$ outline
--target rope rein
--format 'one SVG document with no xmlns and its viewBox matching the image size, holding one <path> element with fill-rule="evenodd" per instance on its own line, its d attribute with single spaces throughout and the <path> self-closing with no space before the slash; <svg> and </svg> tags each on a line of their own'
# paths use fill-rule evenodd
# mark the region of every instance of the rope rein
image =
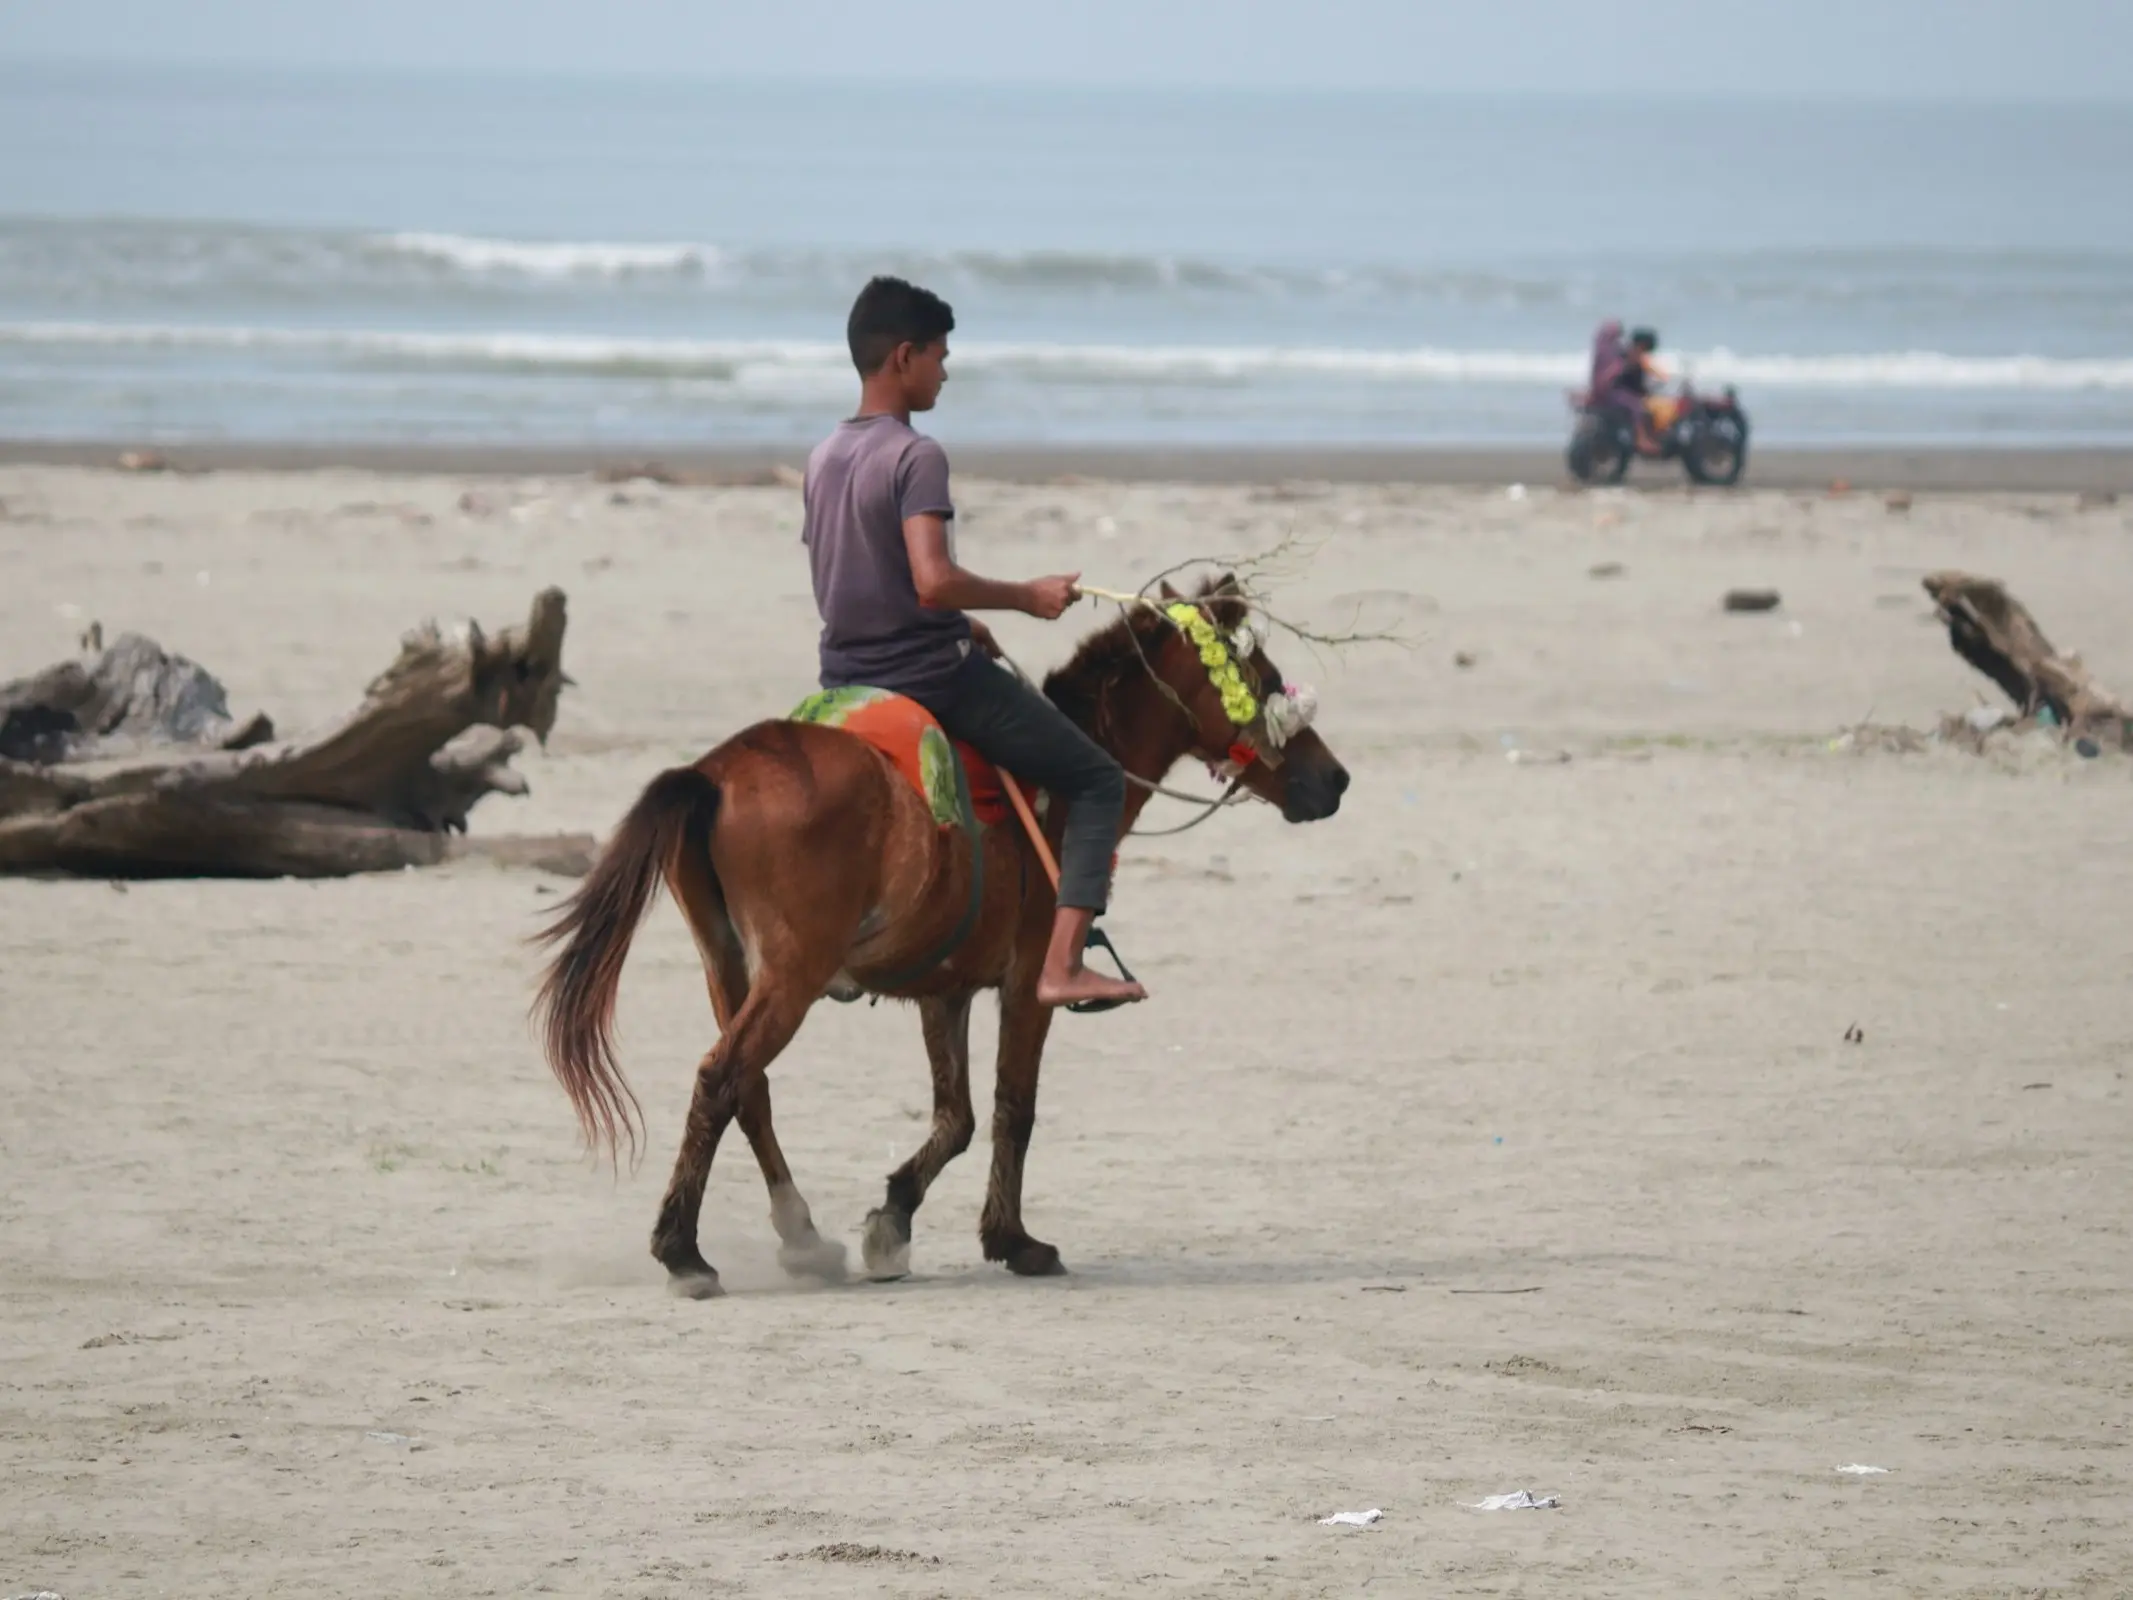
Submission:
<svg viewBox="0 0 2133 1600">
<path fill-rule="evenodd" d="M 1131 830 L 1133 837 L 1156 838 L 1178 835 L 1195 828 L 1222 810 L 1253 797 L 1243 792 L 1243 775 L 1239 775 L 1221 795 L 1213 799 L 1170 789 L 1128 773 L 1127 781 L 1151 794 L 1203 807 L 1198 815 L 1179 825 L 1158 829 L 1144 829 L 1137 827 Z"/>
</svg>

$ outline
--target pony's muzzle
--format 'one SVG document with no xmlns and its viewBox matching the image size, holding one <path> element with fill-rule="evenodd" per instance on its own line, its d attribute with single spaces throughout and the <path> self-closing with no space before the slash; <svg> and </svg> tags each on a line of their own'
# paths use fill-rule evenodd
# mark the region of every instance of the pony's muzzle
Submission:
<svg viewBox="0 0 2133 1600">
<path fill-rule="evenodd" d="M 1285 820 L 1294 823 L 1304 823 L 1327 819 L 1336 814 L 1351 777 L 1340 762 L 1329 759 L 1306 766 L 1291 762 L 1287 776 L 1282 809 Z"/>
</svg>

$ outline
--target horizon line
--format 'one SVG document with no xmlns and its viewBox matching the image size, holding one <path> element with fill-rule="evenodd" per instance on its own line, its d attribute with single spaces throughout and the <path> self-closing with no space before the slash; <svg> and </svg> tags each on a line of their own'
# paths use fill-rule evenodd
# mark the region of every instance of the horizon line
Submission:
<svg viewBox="0 0 2133 1600">
<path fill-rule="evenodd" d="M 1328 79 L 1281 82 L 1261 79 L 1129 78 L 1096 83 L 1060 75 L 946 75 L 933 81 L 941 89 L 965 92 L 1069 91 L 1096 98 L 1158 95 L 1335 96 L 1475 102 L 1519 100 L 1572 104 L 1745 103 L 1757 106 L 1935 107 L 2133 111 L 2133 93 L 2064 94 L 1943 89 L 1917 91 L 1755 86 L 1628 89 L 1608 91 L 1502 84 L 1481 86 Z M 376 61 L 349 62 L 279 58 L 208 58 L 50 53 L 17 54 L 0 49 L 0 71 L 53 71 L 124 74 L 225 74 L 343 79 L 427 79 L 441 82 L 617 84 L 756 89 L 856 90 L 889 87 L 881 80 L 841 73 L 810 74 L 787 71 L 692 71 L 668 67 L 548 66 Z"/>
</svg>

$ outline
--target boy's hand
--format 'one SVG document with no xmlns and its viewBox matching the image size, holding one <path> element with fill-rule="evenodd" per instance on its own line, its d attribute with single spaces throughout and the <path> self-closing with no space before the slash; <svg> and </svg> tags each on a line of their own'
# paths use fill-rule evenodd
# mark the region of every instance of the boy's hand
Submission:
<svg viewBox="0 0 2133 1600">
<path fill-rule="evenodd" d="M 1078 598 L 1078 573 L 1050 576 L 1032 581 L 1027 587 L 1029 592 L 1026 609 L 1030 615 L 1046 621 L 1058 619 Z"/>
<path fill-rule="evenodd" d="M 1002 658 L 1002 650 L 988 626 L 973 616 L 968 619 L 974 645 L 988 658 L 998 660 Z"/>
</svg>

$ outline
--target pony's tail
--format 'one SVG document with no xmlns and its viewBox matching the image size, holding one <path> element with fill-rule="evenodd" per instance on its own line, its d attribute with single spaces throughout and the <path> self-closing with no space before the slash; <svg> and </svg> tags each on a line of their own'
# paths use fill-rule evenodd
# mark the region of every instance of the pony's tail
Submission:
<svg viewBox="0 0 2133 1600">
<path fill-rule="evenodd" d="M 663 772 L 649 784 L 609 842 L 590 874 L 534 939 L 540 944 L 565 946 L 546 971 L 535 1002 L 548 1063 L 572 1103 L 588 1146 L 616 1158 L 625 1139 L 635 1161 L 641 1112 L 638 1101 L 619 1071 L 613 1048 L 613 1020 L 622 969 L 635 932 L 661 880 L 683 850 L 707 851 L 720 793 L 711 779 L 692 767 Z"/>
</svg>

